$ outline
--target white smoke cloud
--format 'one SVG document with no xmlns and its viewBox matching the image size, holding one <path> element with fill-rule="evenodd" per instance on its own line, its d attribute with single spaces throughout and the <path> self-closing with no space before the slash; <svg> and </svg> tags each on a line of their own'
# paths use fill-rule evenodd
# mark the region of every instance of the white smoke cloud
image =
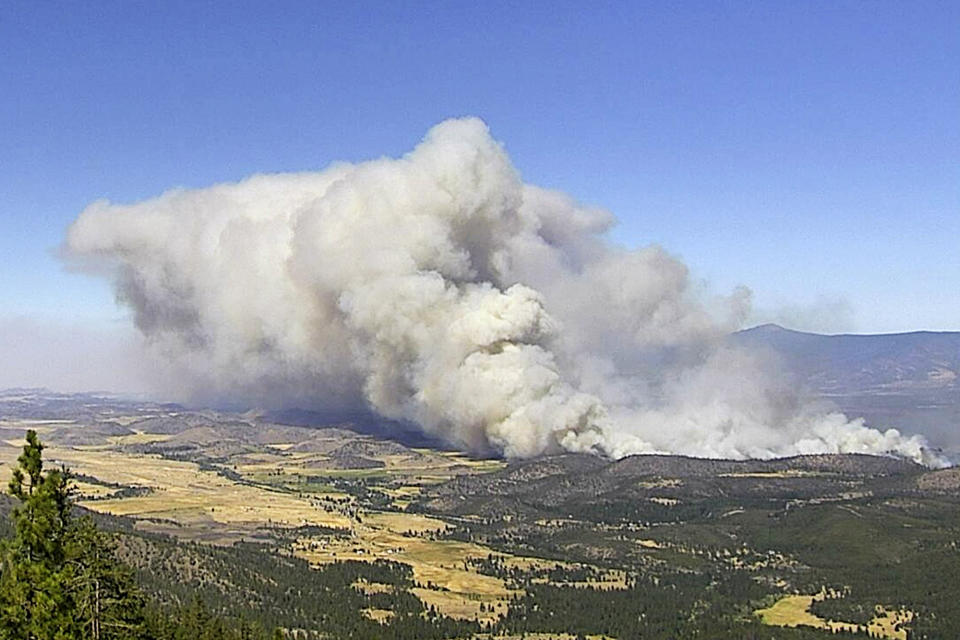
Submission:
<svg viewBox="0 0 960 640">
<path fill-rule="evenodd" d="M 129 206 L 97 201 L 82 212 L 67 234 L 68 255 L 115 280 L 118 299 L 129 306 L 150 348 L 169 362 L 182 394 L 255 405 L 339 408 L 366 406 L 389 418 L 413 422 L 461 447 L 522 457 L 564 450 L 598 452 L 615 456 L 656 451 L 719 457 L 769 456 L 816 452 L 893 452 L 922 460 L 924 441 L 808 409 L 751 355 L 726 345 L 723 336 L 739 326 L 750 310 L 749 291 L 742 289 L 717 300 L 698 295 L 683 264 L 656 245 L 633 250 L 611 246 L 603 234 L 615 221 L 608 212 L 582 207 L 567 196 L 523 183 L 502 148 L 478 119 L 441 122 L 408 156 L 335 166 L 316 173 L 254 176 L 241 182 L 188 191 L 178 190 Z"/>
</svg>

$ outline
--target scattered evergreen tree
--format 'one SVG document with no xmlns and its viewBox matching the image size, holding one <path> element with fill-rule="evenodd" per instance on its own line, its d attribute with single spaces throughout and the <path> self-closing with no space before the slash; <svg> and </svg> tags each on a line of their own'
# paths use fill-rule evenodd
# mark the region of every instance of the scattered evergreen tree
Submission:
<svg viewBox="0 0 960 640">
<path fill-rule="evenodd" d="M 69 640 L 75 638 L 90 638 L 94 640 L 136 640 L 144 637 L 143 601 L 129 571 L 114 559 L 107 537 L 96 529 L 90 518 L 72 518 L 69 477 L 65 468 L 44 473 L 42 457 L 43 446 L 33 430 L 27 432 L 25 444 L 9 484 L 9 493 L 21 503 L 13 511 L 14 537 L 3 544 L 0 580 L 0 638 L 7 640 Z"/>
<path fill-rule="evenodd" d="M 86 631 L 85 636 L 96 640 L 145 638 L 144 613 L 144 599 L 133 579 L 132 572 L 115 558 L 109 537 L 97 529 L 89 517 L 78 520 L 72 529 L 67 556 L 70 564 L 72 581 L 71 585 L 76 615 Z"/>
<path fill-rule="evenodd" d="M 70 566 L 67 562 L 70 522 L 67 475 L 61 470 L 43 474 L 42 451 L 43 447 L 33 430 L 27 433 L 26 442 L 9 485 L 9 491 L 20 503 L 13 513 L 15 536 L 3 546 L 3 564 L 0 576 L 0 639 L 63 640 L 78 637 L 79 629 L 72 600 Z"/>
</svg>

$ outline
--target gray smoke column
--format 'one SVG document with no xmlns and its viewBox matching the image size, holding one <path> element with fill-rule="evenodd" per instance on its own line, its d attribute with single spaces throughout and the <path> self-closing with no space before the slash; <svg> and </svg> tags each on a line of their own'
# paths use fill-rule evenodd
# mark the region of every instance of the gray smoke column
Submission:
<svg viewBox="0 0 960 640">
<path fill-rule="evenodd" d="M 614 220 L 608 212 L 583 207 L 565 195 L 522 183 L 504 150 L 478 119 L 459 119 L 439 123 L 412 152 L 401 158 L 335 165 L 316 173 L 265 175 L 203 189 L 170 191 L 155 199 L 127 206 L 96 201 L 83 212 L 69 230 L 66 247 L 71 257 L 114 280 L 119 301 L 130 307 L 150 349 L 167 362 L 183 396 L 274 407 L 370 408 L 388 418 L 412 422 L 460 447 L 521 457 L 561 451 L 592 451 L 614 456 L 657 451 L 740 458 L 815 452 L 895 452 L 920 461 L 926 456 L 922 439 L 872 430 L 838 415 L 809 410 L 756 356 L 728 346 L 724 338 L 749 312 L 749 291 L 739 290 L 724 298 L 709 298 L 696 290 L 684 265 L 656 245 L 634 250 L 613 247 L 603 236 Z"/>
</svg>

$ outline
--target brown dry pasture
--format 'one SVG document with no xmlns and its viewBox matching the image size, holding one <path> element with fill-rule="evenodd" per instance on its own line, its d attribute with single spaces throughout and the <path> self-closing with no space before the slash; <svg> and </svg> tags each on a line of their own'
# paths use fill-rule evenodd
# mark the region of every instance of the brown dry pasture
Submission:
<svg viewBox="0 0 960 640">
<path fill-rule="evenodd" d="M 402 511 L 424 488 L 462 474 L 483 473 L 503 468 L 503 461 L 473 459 L 458 453 L 416 449 L 379 455 L 374 445 L 358 436 L 356 440 L 339 432 L 324 438 L 314 438 L 309 445 L 295 442 L 268 442 L 258 449 L 248 448 L 215 466 L 163 456 L 163 446 L 189 438 L 136 430 L 137 420 L 123 420 L 134 427 L 134 434 L 109 437 L 106 446 L 62 446 L 52 441 L 45 452 L 49 461 L 96 481 L 77 482 L 79 504 L 94 511 L 133 518 L 138 529 L 166 533 L 184 539 L 224 544 L 261 537 L 269 530 L 316 526 L 343 531 L 347 536 L 300 537 L 290 548 L 293 553 L 317 565 L 349 560 L 370 562 L 381 559 L 410 565 L 416 586 L 412 593 L 447 617 L 491 622 L 506 614 L 510 599 L 520 594 L 501 579 L 480 573 L 470 562 L 496 554 L 509 567 L 532 571 L 562 564 L 550 561 L 502 554 L 479 544 L 436 538 L 454 526 L 444 520 Z M 8 447 L 0 448 L 0 461 L 14 463 L 26 428 L 36 429 L 42 437 L 70 422 L 0 422 L 0 438 L 6 430 Z M 373 489 L 389 498 L 392 511 L 363 508 L 351 494 L 333 488 L 337 481 L 374 480 Z M 346 442 L 364 451 L 382 466 L 366 469 L 344 469 L 328 455 Z M 592 588 L 623 588 L 625 581 L 618 571 L 597 582 L 578 585 Z M 364 614 L 380 623 L 390 620 L 391 611 L 371 609 Z M 366 582 L 357 587 L 373 594 L 385 586 Z M 134 495 L 120 495 L 119 486 L 141 490 Z"/>
<path fill-rule="evenodd" d="M 913 619 L 913 612 L 906 610 L 888 611 L 879 605 L 872 620 L 864 626 L 847 622 L 826 620 L 818 617 L 809 610 L 814 601 L 821 600 L 827 596 L 826 590 L 814 595 L 789 595 L 781 598 L 768 608 L 758 610 L 754 612 L 764 624 L 783 627 L 793 627 L 804 626 L 823 629 L 833 632 L 849 632 L 864 631 L 872 637 L 888 638 L 892 640 L 906 640 L 908 632 L 902 627 Z"/>
</svg>

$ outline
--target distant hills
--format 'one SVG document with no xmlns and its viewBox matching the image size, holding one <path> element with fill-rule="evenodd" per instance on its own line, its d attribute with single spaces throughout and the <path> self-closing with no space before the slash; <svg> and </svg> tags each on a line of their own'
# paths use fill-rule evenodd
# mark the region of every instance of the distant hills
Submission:
<svg viewBox="0 0 960 640">
<path fill-rule="evenodd" d="M 960 460 L 960 332 L 920 332 L 866 335 L 824 335 L 790 330 L 774 324 L 766 324 L 732 334 L 735 343 L 766 352 L 779 361 L 782 368 L 808 396 L 831 404 L 852 418 L 863 417 L 870 426 L 882 429 L 893 427 L 905 432 L 925 434 L 932 446 L 940 448 Z M 92 405 L 83 402 L 84 397 L 95 404 L 106 402 L 116 405 L 117 412 L 129 409 L 130 400 L 103 394 L 61 394 L 35 389 L 9 389 L 0 392 L 0 415 L 17 418 L 35 414 L 40 408 L 45 418 L 92 419 Z M 350 424 L 352 428 L 378 438 L 389 437 L 410 446 L 443 448 L 443 444 L 425 435 L 413 425 L 385 421 L 371 414 L 331 415 L 308 411 L 289 410 L 263 414 L 260 419 L 289 425 Z M 141 408 L 148 405 L 153 409 L 183 409 L 175 405 L 140 403 Z"/>
<path fill-rule="evenodd" d="M 735 338 L 744 344 L 761 345 L 774 349 L 797 375 L 813 387 L 826 393 L 874 390 L 931 389 L 956 388 L 960 369 L 960 332 L 916 332 L 896 334 L 858 335 L 853 334 L 823 335 L 789 330 L 774 324 L 766 324 L 737 333 Z"/>
<path fill-rule="evenodd" d="M 501 518 L 506 513 L 519 521 L 557 517 L 593 519 L 601 512 L 625 515 L 631 520 L 654 521 L 660 516 L 670 521 L 688 507 L 687 517 L 703 517 L 722 502 L 729 501 L 727 509 L 739 509 L 748 504 L 768 504 L 784 498 L 832 502 L 884 492 L 916 492 L 921 485 L 928 494 L 957 491 L 957 470 L 931 471 L 904 459 L 853 454 L 827 454 L 765 460 L 736 461 L 667 455 L 635 455 L 614 462 L 584 454 L 567 454 L 512 462 L 504 469 L 484 475 L 463 475 L 424 491 L 419 506 L 431 513 L 447 516 Z M 708 517 L 720 516 L 722 509 Z"/>
<path fill-rule="evenodd" d="M 766 324 L 733 334 L 736 343 L 770 351 L 780 360 L 785 370 L 813 396 L 830 401 L 850 416 L 864 417 L 870 425 L 881 428 L 893 427 L 926 435 L 933 445 L 957 451 L 960 447 L 960 332 L 916 332 L 896 334 L 858 335 L 851 334 L 824 335 L 794 331 L 772 324 Z"/>
</svg>

